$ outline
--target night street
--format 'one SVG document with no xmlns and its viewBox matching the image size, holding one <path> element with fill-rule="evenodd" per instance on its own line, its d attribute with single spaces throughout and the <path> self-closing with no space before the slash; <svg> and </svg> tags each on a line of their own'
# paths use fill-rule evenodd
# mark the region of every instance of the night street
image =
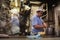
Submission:
<svg viewBox="0 0 60 40">
<path fill-rule="evenodd" d="M 0 0 L 0 40 L 60 40 L 60 0 Z"/>
</svg>

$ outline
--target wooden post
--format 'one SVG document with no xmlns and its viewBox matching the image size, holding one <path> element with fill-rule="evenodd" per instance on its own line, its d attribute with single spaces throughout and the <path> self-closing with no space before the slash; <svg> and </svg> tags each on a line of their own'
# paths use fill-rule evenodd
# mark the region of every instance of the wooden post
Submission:
<svg viewBox="0 0 60 40">
<path fill-rule="evenodd" d="M 55 8 L 54 12 L 55 10 L 55 15 L 54 13 L 55 19 L 55 28 L 56 36 L 59 36 L 59 31 L 58 20 L 58 12 Z"/>
</svg>

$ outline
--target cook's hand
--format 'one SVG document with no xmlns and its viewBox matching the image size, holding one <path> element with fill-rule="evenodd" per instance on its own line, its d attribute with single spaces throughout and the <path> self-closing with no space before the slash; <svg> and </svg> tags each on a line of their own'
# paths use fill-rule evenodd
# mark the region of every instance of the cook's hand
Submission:
<svg viewBox="0 0 60 40">
<path fill-rule="evenodd" d="M 46 22 L 45 24 L 44 22 L 43 25 L 46 29 L 47 25 Z"/>
</svg>

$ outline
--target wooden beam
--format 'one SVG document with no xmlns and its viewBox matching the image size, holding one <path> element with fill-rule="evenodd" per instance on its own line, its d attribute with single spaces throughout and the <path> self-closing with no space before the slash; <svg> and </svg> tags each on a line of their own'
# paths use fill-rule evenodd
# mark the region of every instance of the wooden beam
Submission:
<svg viewBox="0 0 60 40">
<path fill-rule="evenodd" d="M 30 1 L 31 4 L 37 4 L 37 5 L 41 3 L 43 2 L 35 1 L 37 2 L 33 1 Z"/>
</svg>

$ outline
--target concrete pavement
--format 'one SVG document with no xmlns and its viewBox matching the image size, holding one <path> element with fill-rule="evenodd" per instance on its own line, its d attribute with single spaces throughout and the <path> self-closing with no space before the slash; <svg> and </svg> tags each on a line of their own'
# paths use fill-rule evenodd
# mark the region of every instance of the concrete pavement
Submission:
<svg viewBox="0 0 60 40">
<path fill-rule="evenodd" d="M 0 40 L 31 40 L 31 39 L 25 38 L 0 38 Z M 60 37 L 56 37 L 54 38 L 40 38 L 39 40 L 60 40 Z M 39 39 L 32 39 L 33 40 L 37 40 Z"/>
</svg>

